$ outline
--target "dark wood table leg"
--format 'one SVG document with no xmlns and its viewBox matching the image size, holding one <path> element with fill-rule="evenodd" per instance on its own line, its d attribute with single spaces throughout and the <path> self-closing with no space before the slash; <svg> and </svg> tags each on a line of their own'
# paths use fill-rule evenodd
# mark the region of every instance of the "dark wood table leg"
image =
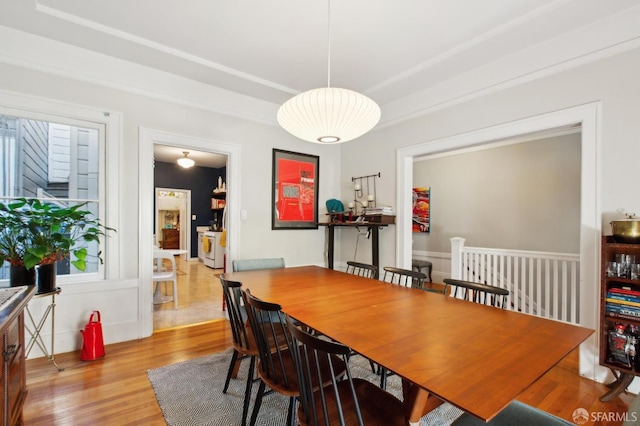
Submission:
<svg viewBox="0 0 640 426">
<path fill-rule="evenodd" d="M 378 275 L 380 274 L 379 267 L 379 227 L 374 225 L 369 227 L 372 232 L 372 242 L 371 246 L 372 252 L 372 264 L 378 268 Z"/>
<path fill-rule="evenodd" d="M 335 236 L 334 231 L 335 227 L 330 225 L 328 227 L 327 225 L 328 235 L 328 265 L 329 269 L 334 269 L 334 250 Z"/>
<path fill-rule="evenodd" d="M 611 388 L 609 391 L 599 398 L 601 402 L 606 402 L 610 401 L 616 397 L 622 392 L 626 390 L 631 383 L 635 377 L 635 375 L 627 373 L 620 373 L 614 382 L 606 386 Z"/>
</svg>

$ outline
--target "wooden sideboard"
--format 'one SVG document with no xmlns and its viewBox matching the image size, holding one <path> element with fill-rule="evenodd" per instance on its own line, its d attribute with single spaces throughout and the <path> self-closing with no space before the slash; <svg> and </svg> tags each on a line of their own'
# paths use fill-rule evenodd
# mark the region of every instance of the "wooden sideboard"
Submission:
<svg viewBox="0 0 640 426">
<path fill-rule="evenodd" d="M 2 346 L 3 364 L 0 372 L 1 382 L 2 407 L 0 415 L 4 426 L 23 425 L 22 412 L 27 393 L 26 380 L 25 339 L 25 333 L 24 310 L 27 304 L 36 291 L 36 286 L 26 286 L 19 289 L 24 289 L 16 297 L 9 299 L 8 303 L 3 304 L 0 310 L 0 334 L 2 338 Z M 0 292 L 10 290 L 0 288 Z"/>
<path fill-rule="evenodd" d="M 163 234 L 162 249 L 180 249 L 180 233 L 178 229 L 170 229 L 166 228 L 168 229 L 163 229 Z"/>
</svg>

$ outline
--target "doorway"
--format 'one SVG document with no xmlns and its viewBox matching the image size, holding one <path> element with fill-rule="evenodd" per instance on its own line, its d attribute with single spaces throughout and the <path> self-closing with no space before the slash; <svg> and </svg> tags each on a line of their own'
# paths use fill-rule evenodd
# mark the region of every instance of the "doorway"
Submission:
<svg viewBox="0 0 640 426">
<path fill-rule="evenodd" d="M 397 151 L 397 189 L 396 264 L 402 267 L 409 267 L 412 256 L 412 242 L 411 233 L 412 203 L 411 192 L 406 190 L 413 184 L 413 164 L 414 158 L 438 152 L 449 151 L 538 132 L 570 126 L 581 126 L 581 187 L 580 230 L 580 262 L 581 290 L 580 297 L 581 325 L 598 330 L 597 314 L 599 303 L 599 262 L 601 227 L 601 212 L 599 202 L 599 159 L 600 135 L 598 129 L 601 113 L 601 103 L 594 103 L 524 119 L 509 123 L 404 148 Z M 602 382 L 605 378 L 608 371 L 598 366 L 597 332 L 580 346 L 580 375 Z"/>
<path fill-rule="evenodd" d="M 191 246 L 191 238 L 189 226 L 191 215 L 191 191 L 182 189 L 172 188 L 165 188 L 155 187 L 155 230 L 153 239 L 156 246 L 166 249 L 179 249 L 188 250 Z M 183 258 L 188 259 L 190 255 L 186 254 Z"/>
<path fill-rule="evenodd" d="M 207 256 L 201 256 L 199 252 L 204 253 L 204 237 L 217 213 L 213 208 L 212 201 L 216 191 L 226 187 L 226 177 L 227 155 L 185 148 L 181 146 L 173 146 L 154 144 L 155 225 L 153 229 L 158 243 L 163 250 L 174 250 L 177 275 L 177 287 L 154 284 L 154 293 L 153 330 L 157 331 L 210 321 L 216 318 L 222 304 L 222 297 L 220 285 L 216 285 L 216 275 L 222 272 L 209 269 L 202 270 L 202 262 L 209 267 Z M 214 243 L 215 253 L 219 253 L 215 265 L 220 269 L 224 259 L 224 248 Z M 186 167 L 181 161 L 187 156 L 193 163 Z M 177 301 L 177 309 L 175 303 L 162 303 L 166 301 Z"/>
<path fill-rule="evenodd" d="M 155 215 L 154 206 L 155 191 L 154 176 L 154 146 L 177 147 L 181 149 L 226 155 L 226 182 L 227 198 L 226 202 L 227 214 L 226 263 L 237 254 L 239 240 L 240 160 L 240 149 L 239 145 L 185 135 L 180 135 L 151 129 L 141 128 L 139 134 L 139 156 L 140 160 L 139 193 L 140 236 L 138 241 L 153 241 L 154 227 L 151 219 Z M 150 336 L 154 333 L 153 320 L 153 290 L 152 275 L 153 253 L 152 244 L 140 244 L 139 251 L 139 272 L 140 282 L 139 291 L 140 325 L 139 336 L 144 337 Z M 199 262 L 185 262 L 184 267 L 199 266 Z M 205 267 L 213 274 L 213 270 Z M 202 282 L 210 278 L 207 276 Z"/>
</svg>

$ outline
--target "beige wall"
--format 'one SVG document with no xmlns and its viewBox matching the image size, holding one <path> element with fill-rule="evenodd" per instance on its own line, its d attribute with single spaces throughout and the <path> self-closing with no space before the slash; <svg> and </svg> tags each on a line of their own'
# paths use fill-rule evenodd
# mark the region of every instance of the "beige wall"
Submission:
<svg viewBox="0 0 640 426">
<path fill-rule="evenodd" d="M 450 253 L 450 237 L 462 237 L 466 239 L 465 246 L 571 253 L 579 253 L 580 224 L 580 134 L 574 134 L 497 147 L 419 160 L 414 165 L 414 186 L 431 186 L 431 233 L 413 233 L 413 250 Z"/>
</svg>

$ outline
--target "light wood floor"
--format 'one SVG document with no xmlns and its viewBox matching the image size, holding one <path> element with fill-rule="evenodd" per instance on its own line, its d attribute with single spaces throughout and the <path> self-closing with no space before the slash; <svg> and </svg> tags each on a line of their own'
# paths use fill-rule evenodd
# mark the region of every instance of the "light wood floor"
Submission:
<svg viewBox="0 0 640 426">
<path fill-rule="evenodd" d="M 106 358 L 90 362 L 80 362 L 78 352 L 57 355 L 55 360 L 66 369 L 59 373 L 48 360 L 41 358 L 27 361 L 27 384 L 29 392 L 24 409 L 25 425 L 165 425 L 164 421 L 147 376 L 147 370 L 179 362 L 217 352 L 230 346 L 231 334 L 226 319 L 217 319 L 191 326 L 179 326 L 157 332 L 149 338 L 106 346 Z M 623 394 L 610 403 L 602 403 L 597 399 L 608 390 L 605 386 L 578 376 L 578 359 L 577 351 L 571 354 L 528 389 L 518 399 L 571 421 L 574 409 L 583 408 L 592 413 L 603 413 L 609 419 L 625 412 L 634 395 Z M 189 262 L 188 270 L 198 276 L 202 272 L 207 283 L 213 281 L 207 270 L 200 271 L 194 262 Z M 599 422 L 589 422 L 588 425 L 621 425 L 621 420 Z M 215 309 L 220 310 L 220 304 L 214 304 Z M 188 300 L 185 296 L 185 307 Z"/>
<path fill-rule="evenodd" d="M 73 426 L 80 425 L 165 425 L 164 420 L 147 376 L 147 370 L 187 360 L 223 350 L 231 345 L 231 334 L 227 321 L 223 319 L 190 327 L 176 328 L 158 332 L 149 338 L 105 346 L 106 358 L 89 362 L 79 361 L 79 352 L 66 353 L 56 356 L 56 362 L 66 369 L 59 373 L 47 359 L 41 358 L 27 361 L 27 380 L 28 394 L 24 408 L 24 422 L 26 426 L 47 425 Z"/>
<path fill-rule="evenodd" d="M 220 283 L 216 276 L 224 271 L 221 269 L 212 269 L 206 266 L 202 262 L 190 260 L 190 261 L 183 260 L 181 256 L 175 256 L 178 273 L 178 295 L 179 309 L 175 310 L 173 302 L 154 305 L 154 331 L 162 330 L 175 327 L 200 323 L 225 317 L 222 308 L 222 292 Z M 166 294 L 172 295 L 173 291 L 171 283 L 167 283 Z M 161 283 L 161 290 L 165 293 L 165 285 Z"/>
</svg>

